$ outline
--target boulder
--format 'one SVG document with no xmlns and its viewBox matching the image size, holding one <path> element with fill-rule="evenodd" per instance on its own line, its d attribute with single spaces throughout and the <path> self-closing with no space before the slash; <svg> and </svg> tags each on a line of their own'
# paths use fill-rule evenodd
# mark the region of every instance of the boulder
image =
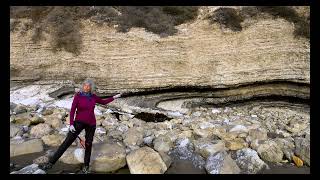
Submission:
<svg viewBox="0 0 320 180">
<path fill-rule="evenodd" d="M 10 110 L 14 111 L 14 110 L 17 106 L 17 104 L 12 102 L 10 102 Z"/>
<path fill-rule="evenodd" d="M 76 160 L 82 163 L 84 163 L 85 149 L 81 148 L 76 148 L 73 152 L 73 154 Z"/>
<path fill-rule="evenodd" d="M 293 161 L 297 167 L 302 167 L 303 165 L 303 161 L 298 157 L 294 155 L 293 154 L 292 159 Z"/>
<path fill-rule="evenodd" d="M 102 127 L 97 127 L 95 131 L 95 133 L 101 135 L 106 134 L 106 130 Z"/>
<path fill-rule="evenodd" d="M 298 133 L 302 131 L 308 127 L 309 126 L 307 122 L 305 121 L 299 121 L 295 119 L 294 119 L 289 122 L 289 126 L 286 126 L 286 130 L 292 133 Z"/>
<path fill-rule="evenodd" d="M 240 170 L 236 163 L 226 151 L 222 151 L 208 157 L 205 167 L 208 173 L 211 174 L 239 174 L 240 172 Z"/>
<path fill-rule="evenodd" d="M 14 171 L 9 174 L 46 174 L 45 171 L 44 171 L 41 169 L 39 169 L 38 164 L 32 164 L 30 165 L 29 165 L 23 168 L 18 171 Z"/>
<path fill-rule="evenodd" d="M 292 138 L 277 138 L 273 140 L 278 144 L 278 145 L 281 149 L 287 159 L 291 161 L 292 159 L 293 154 L 294 156 L 294 151 L 295 147 L 294 142 Z"/>
<path fill-rule="evenodd" d="M 59 109 L 61 110 L 57 113 L 55 114 L 57 114 L 57 118 L 62 121 L 65 121 L 67 116 L 68 116 L 68 114 L 65 109 Z"/>
<path fill-rule="evenodd" d="M 143 143 L 149 146 L 151 146 L 153 143 L 153 141 L 155 137 L 152 135 L 150 136 L 148 136 L 143 139 Z"/>
<path fill-rule="evenodd" d="M 184 130 L 180 131 L 180 132 L 177 136 L 177 138 L 190 138 L 194 135 L 193 134 L 192 130 Z"/>
<path fill-rule="evenodd" d="M 123 114 L 119 115 L 120 122 L 121 121 L 127 121 L 133 118 L 135 116 L 133 115 L 126 114 Z"/>
<path fill-rule="evenodd" d="M 227 147 L 230 150 L 237 150 L 242 149 L 246 147 L 248 147 L 248 142 L 247 144 L 243 138 L 235 138 L 237 139 L 226 141 L 225 142 L 226 149 Z"/>
<path fill-rule="evenodd" d="M 157 130 L 159 130 L 163 129 L 168 130 L 172 129 L 172 125 L 170 121 L 163 121 L 165 122 L 161 122 L 157 123 L 157 127 L 156 125 Z"/>
<path fill-rule="evenodd" d="M 10 115 L 10 123 L 14 123 L 16 116 L 12 115 Z"/>
<path fill-rule="evenodd" d="M 237 164 L 240 168 L 242 172 L 242 173 L 249 174 L 255 174 L 264 169 L 265 168 L 269 167 L 268 166 L 265 162 L 261 160 L 256 151 L 249 148 L 245 148 L 240 150 L 239 149 L 236 153 L 236 157 L 235 160 Z"/>
<path fill-rule="evenodd" d="M 120 144 L 116 143 L 111 144 L 105 143 L 103 144 L 97 144 L 93 149 L 91 159 L 91 165 L 92 171 L 99 172 L 112 172 L 117 170 L 125 166 L 126 164 L 126 154 L 124 146 Z"/>
<path fill-rule="evenodd" d="M 236 136 L 235 136 L 231 133 L 227 133 L 226 128 L 224 127 L 216 127 L 212 130 L 212 134 L 220 138 L 221 139 L 225 139 L 227 140 L 236 138 Z M 229 136 L 231 137 L 228 137 Z"/>
<path fill-rule="evenodd" d="M 98 126 L 102 126 L 102 121 L 106 120 L 104 119 L 106 118 L 102 115 L 96 115 L 96 125 Z M 65 119 L 69 121 L 69 118 L 68 117 Z"/>
<path fill-rule="evenodd" d="M 24 115 L 22 116 L 18 116 L 14 118 L 13 123 L 19 125 L 25 126 L 29 126 L 31 124 L 30 117 L 26 116 L 28 115 Z"/>
<path fill-rule="evenodd" d="M 126 158 L 129 169 L 131 174 L 162 174 L 166 172 L 167 168 L 166 164 L 165 163 L 161 157 L 159 153 L 148 147 L 142 147 L 129 153 Z"/>
<path fill-rule="evenodd" d="M 53 114 L 53 110 L 51 109 L 46 109 L 42 111 L 42 115 L 45 116 L 47 116 Z"/>
<path fill-rule="evenodd" d="M 13 112 L 14 110 L 15 114 L 19 114 L 27 112 L 27 110 L 26 106 L 21 104 L 17 104 L 14 109 Z"/>
<path fill-rule="evenodd" d="M 167 153 L 176 160 L 187 160 L 191 162 L 192 162 L 193 166 L 200 169 L 203 169 L 205 165 L 205 160 L 202 156 L 197 153 L 194 152 L 194 146 L 190 140 L 191 139 L 185 138 L 181 138 L 183 139 L 177 139 L 175 144 L 176 144 L 175 148 Z"/>
<path fill-rule="evenodd" d="M 49 124 L 50 125 L 54 128 L 57 129 L 61 129 L 63 126 L 63 122 L 60 117 L 59 118 L 55 112 L 54 114 L 47 116 L 44 117 L 45 121 L 45 123 Z"/>
<path fill-rule="evenodd" d="M 118 125 L 116 129 L 122 132 L 122 133 L 126 133 L 127 132 L 129 128 L 128 125 L 124 124 L 121 123 L 119 126 Z M 106 128 L 106 127 L 105 126 L 105 128 Z"/>
<path fill-rule="evenodd" d="M 59 161 L 60 161 L 66 164 L 80 164 L 84 162 L 82 161 L 80 161 L 76 158 L 74 153 L 77 148 L 75 147 L 69 147 L 63 154 L 59 159 Z"/>
<path fill-rule="evenodd" d="M 158 137 L 154 139 L 153 143 L 154 145 L 154 149 L 159 152 L 167 152 L 173 147 L 173 143 L 170 138 L 171 137 L 169 137 L 165 135 L 162 135 L 158 136 Z"/>
<path fill-rule="evenodd" d="M 10 138 L 15 137 L 17 135 L 19 135 L 23 133 L 23 128 L 21 126 L 13 125 L 15 124 L 10 124 Z"/>
<path fill-rule="evenodd" d="M 248 135 L 246 139 L 247 142 L 251 142 L 255 140 L 267 140 L 268 138 L 267 134 L 267 130 L 259 128 L 255 129 L 250 129 L 248 133 Z"/>
<path fill-rule="evenodd" d="M 43 144 L 42 140 L 38 139 L 33 139 L 26 141 L 17 143 L 13 142 L 11 143 L 10 141 L 10 157 L 12 157 L 25 154 L 33 153 L 38 152 L 42 152 L 43 150 Z"/>
<path fill-rule="evenodd" d="M 211 129 L 203 129 L 197 128 L 193 130 L 193 133 L 194 135 L 199 137 L 200 138 L 207 138 L 211 137 L 213 133 L 212 133 Z"/>
<path fill-rule="evenodd" d="M 51 149 L 52 150 L 47 150 L 45 154 L 45 155 L 39 157 L 33 160 L 33 163 L 38 164 L 42 164 L 47 163 L 49 162 L 49 158 L 53 156 L 55 152 L 55 151 Z"/>
<path fill-rule="evenodd" d="M 123 124 L 129 127 L 130 128 L 134 127 L 134 123 L 131 121 L 122 121 L 121 124 Z"/>
<path fill-rule="evenodd" d="M 173 124 L 181 124 L 183 120 L 178 118 L 173 118 L 175 119 L 171 119 L 170 122 Z"/>
<path fill-rule="evenodd" d="M 212 155 L 218 152 L 226 150 L 225 144 L 223 141 L 219 140 L 211 140 L 207 138 L 203 138 L 193 141 L 194 147 L 195 148 L 195 152 L 200 154 L 202 157 L 207 158 L 211 155 Z"/>
<path fill-rule="evenodd" d="M 309 167 L 310 165 L 310 141 L 304 138 L 298 137 L 294 139 L 295 147 L 295 151 L 294 151 L 296 155 L 302 159 Z"/>
<path fill-rule="evenodd" d="M 41 156 L 33 160 L 33 163 L 36 164 L 44 164 L 49 162 L 49 157 L 45 155 L 44 155 L 42 156 Z"/>
<path fill-rule="evenodd" d="M 36 125 L 40 123 L 44 123 L 45 122 L 43 118 L 42 118 L 37 115 L 36 115 L 31 118 L 30 119 L 30 124 L 32 125 Z"/>
<path fill-rule="evenodd" d="M 259 155 L 263 160 L 271 162 L 281 162 L 283 158 L 283 153 L 280 146 L 274 141 L 272 140 L 268 140 L 258 146 L 257 149 L 257 151 Z"/>
<path fill-rule="evenodd" d="M 42 124 L 39 124 L 31 128 L 30 134 L 35 137 L 40 138 L 51 133 L 52 131 L 52 129 L 50 125 L 45 123 L 40 123 Z"/>
<path fill-rule="evenodd" d="M 146 122 L 140 119 L 136 118 L 133 118 L 131 119 L 127 122 L 132 122 L 134 127 L 139 127 L 143 126 L 147 124 Z"/>
<path fill-rule="evenodd" d="M 143 143 L 143 133 L 139 131 L 135 128 L 130 128 L 124 135 L 123 139 L 125 140 L 123 141 L 126 146 L 128 146 L 128 147 L 133 149 L 138 147 L 139 146 Z"/>
<path fill-rule="evenodd" d="M 168 133 L 170 131 L 164 130 L 158 130 L 154 131 L 154 133 L 155 137 L 159 137 L 160 135 L 164 135 Z"/>
<path fill-rule="evenodd" d="M 167 153 L 163 152 L 159 152 L 160 155 L 165 164 L 166 164 L 167 168 L 168 169 L 172 163 L 172 159 L 171 158 Z"/>
<path fill-rule="evenodd" d="M 48 145 L 49 146 L 57 146 L 61 145 L 65 138 L 65 136 L 58 134 L 54 134 L 50 135 L 46 135 L 41 138 L 43 140 L 44 144 Z"/>
<path fill-rule="evenodd" d="M 119 124 L 118 120 L 114 117 L 112 116 L 114 115 L 106 115 L 105 121 L 104 119 L 101 123 L 104 128 L 108 130 L 111 129 Z"/>
<path fill-rule="evenodd" d="M 236 125 L 232 127 L 229 131 L 230 132 L 243 133 L 243 132 L 246 133 L 248 132 L 248 128 L 246 126 L 240 125 Z"/>
<path fill-rule="evenodd" d="M 123 136 L 122 138 L 123 134 L 124 133 L 118 130 L 111 130 L 107 133 L 107 137 L 112 137 L 110 138 L 115 139 L 121 141 L 123 140 Z"/>
</svg>

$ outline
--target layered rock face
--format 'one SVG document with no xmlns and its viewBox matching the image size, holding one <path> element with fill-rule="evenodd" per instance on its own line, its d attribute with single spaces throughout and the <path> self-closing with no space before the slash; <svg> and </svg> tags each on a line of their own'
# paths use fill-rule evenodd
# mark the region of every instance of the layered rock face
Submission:
<svg viewBox="0 0 320 180">
<path fill-rule="evenodd" d="M 242 91 L 218 91 L 225 96 L 237 95 L 237 98 L 245 98 L 253 95 L 270 95 L 293 96 L 308 99 L 309 95 L 310 71 L 310 49 L 309 40 L 304 38 L 295 38 L 293 34 L 294 28 L 293 24 L 281 18 L 271 18 L 261 19 L 257 21 L 249 19 L 242 22 L 244 28 L 239 32 L 234 32 L 222 29 L 216 24 L 210 24 L 206 18 L 206 14 L 218 7 L 201 7 L 197 20 L 177 26 L 178 34 L 162 38 L 141 28 L 133 28 L 127 33 L 119 33 L 113 28 L 105 25 L 99 26 L 87 20 L 82 22 L 81 34 L 83 42 L 81 55 L 76 56 L 64 51 L 52 52 L 50 48 L 50 37 L 44 34 L 45 41 L 35 44 L 30 41 L 32 33 L 28 31 L 24 36 L 17 32 L 10 33 L 10 65 L 12 82 L 25 82 L 36 81 L 40 84 L 54 83 L 59 81 L 72 80 L 67 84 L 77 84 L 87 77 L 93 78 L 97 84 L 97 91 L 105 95 L 120 92 L 131 92 L 177 88 L 205 87 L 210 89 L 221 88 L 235 88 L 239 86 L 250 85 Z M 21 19 L 21 21 L 28 21 L 28 19 Z"/>
</svg>

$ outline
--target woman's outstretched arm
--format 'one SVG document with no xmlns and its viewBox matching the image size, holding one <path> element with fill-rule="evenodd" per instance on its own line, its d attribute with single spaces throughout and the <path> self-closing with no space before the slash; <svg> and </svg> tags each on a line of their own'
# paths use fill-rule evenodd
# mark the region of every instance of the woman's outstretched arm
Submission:
<svg viewBox="0 0 320 180">
<path fill-rule="evenodd" d="M 103 104 L 104 105 L 109 103 L 113 101 L 115 99 L 112 97 L 105 99 L 101 99 L 100 97 L 96 96 L 96 102 L 100 104 Z"/>
<path fill-rule="evenodd" d="M 100 104 L 104 104 L 103 105 L 107 104 L 111 102 L 115 99 L 119 98 L 121 95 L 119 94 L 116 95 L 106 99 L 101 99 L 100 97 L 96 96 L 95 95 L 96 99 L 96 102 Z"/>
</svg>

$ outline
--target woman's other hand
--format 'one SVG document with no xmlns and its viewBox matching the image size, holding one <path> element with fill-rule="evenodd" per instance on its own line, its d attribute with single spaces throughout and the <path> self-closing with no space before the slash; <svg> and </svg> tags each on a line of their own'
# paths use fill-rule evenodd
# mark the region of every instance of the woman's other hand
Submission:
<svg viewBox="0 0 320 180">
<path fill-rule="evenodd" d="M 69 132 L 70 131 L 73 133 L 76 131 L 74 126 L 72 124 L 69 128 Z"/>
<path fill-rule="evenodd" d="M 112 97 L 115 99 L 116 99 L 122 96 L 120 95 L 122 94 L 118 94 Z"/>
</svg>

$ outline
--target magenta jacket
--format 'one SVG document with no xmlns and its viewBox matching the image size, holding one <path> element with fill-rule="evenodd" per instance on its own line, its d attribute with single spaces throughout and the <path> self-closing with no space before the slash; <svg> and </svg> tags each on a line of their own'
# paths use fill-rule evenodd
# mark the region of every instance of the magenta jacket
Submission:
<svg viewBox="0 0 320 180">
<path fill-rule="evenodd" d="M 92 94 L 91 98 L 89 98 L 85 96 L 80 95 L 79 91 L 78 93 L 75 94 L 72 105 L 70 113 L 70 125 L 73 125 L 74 121 L 80 121 L 93 126 L 96 125 L 96 121 L 94 112 L 95 104 L 97 103 L 105 105 L 113 101 L 115 99 L 112 97 L 106 99 L 102 99 L 94 94 Z M 76 116 L 74 120 L 74 114 L 76 110 Z"/>
</svg>

